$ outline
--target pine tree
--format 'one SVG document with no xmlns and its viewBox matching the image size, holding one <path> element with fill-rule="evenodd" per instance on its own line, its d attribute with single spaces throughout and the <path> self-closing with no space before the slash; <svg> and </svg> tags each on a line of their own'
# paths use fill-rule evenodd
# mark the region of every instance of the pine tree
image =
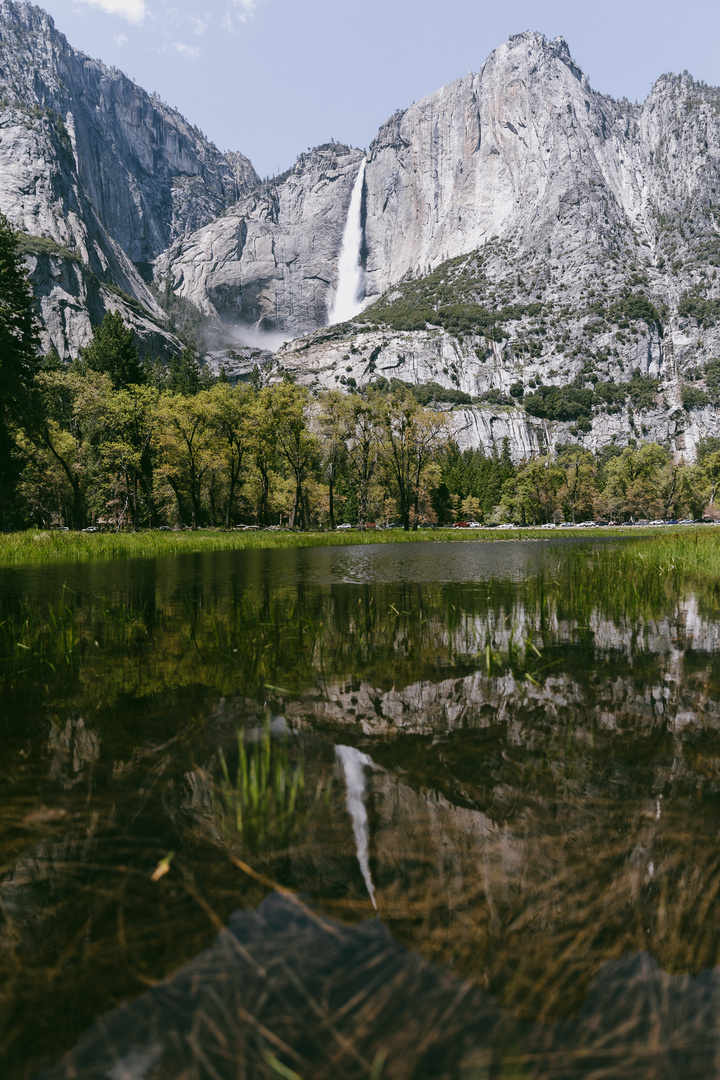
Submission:
<svg viewBox="0 0 720 1080">
<path fill-rule="evenodd" d="M 92 341 L 80 351 L 80 359 L 76 367 L 80 371 L 92 371 L 109 374 L 114 389 L 123 389 L 130 385 L 145 383 L 145 378 L 139 358 L 132 330 L 126 327 L 119 312 L 111 311 L 106 313 L 101 323 L 94 328 Z"/>
<path fill-rule="evenodd" d="M 39 363 L 38 353 L 39 339 L 32 306 L 32 291 L 23 257 L 18 250 L 18 234 L 5 217 L 0 213 L 0 528 L 4 528 L 14 489 L 23 463 L 17 448 L 15 433 L 28 419 L 30 408 L 30 387 Z"/>
<path fill-rule="evenodd" d="M 5 217 L 0 213 L 0 398 L 3 408 L 10 406 L 14 408 L 25 394 L 38 366 L 38 334 L 32 307 L 32 292 L 23 258 L 18 249 L 18 234 Z"/>
</svg>

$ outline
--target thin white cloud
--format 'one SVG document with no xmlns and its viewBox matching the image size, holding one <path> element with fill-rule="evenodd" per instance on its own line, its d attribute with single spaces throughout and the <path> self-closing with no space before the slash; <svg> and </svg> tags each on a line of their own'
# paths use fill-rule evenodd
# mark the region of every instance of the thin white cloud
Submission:
<svg viewBox="0 0 720 1080">
<path fill-rule="evenodd" d="M 190 16 L 187 20 L 193 28 L 194 32 L 196 36 L 202 36 L 206 31 L 210 22 L 210 14 L 205 14 L 207 15 L 203 18 L 196 16 Z"/>
<path fill-rule="evenodd" d="M 178 55 L 184 59 L 196 59 L 202 54 L 199 48 L 180 42 L 173 42 L 163 46 L 160 51 L 165 52 L 173 49 Z"/>
<path fill-rule="evenodd" d="M 116 44 L 120 47 L 124 46 L 128 40 L 128 36 L 121 33 L 113 35 L 113 39 Z"/>
<path fill-rule="evenodd" d="M 254 15 L 257 5 L 257 0 L 233 0 L 232 6 L 236 9 L 236 14 L 241 22 L 245 22 Z"/>
<path fill-rule="evenodd" d="M 145 0 L 82 0 L 82 2 L 101 9 L 107 14 L 119 16 L 134 24 L 142 24 L 148 12 Z"/>
<path fill-rule="evenodd" d="M 234 32 L 236 28 L 237 23 L 244 24 L 248 22 L 255 14 L 258 4 L 262 0 L 230 0 L 224 16 L 222 22 L 223 27 L 230 32 Z"/>
</svg>

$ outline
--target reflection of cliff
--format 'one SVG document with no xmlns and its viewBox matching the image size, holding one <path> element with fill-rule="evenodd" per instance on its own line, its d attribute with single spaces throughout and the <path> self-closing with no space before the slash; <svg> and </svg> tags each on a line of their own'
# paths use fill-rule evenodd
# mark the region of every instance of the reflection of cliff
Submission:
<svg viewBox="0 0 720 1080">
<path fill-rule="evenodd" d="M 507 721 L 521 733 L 530 714 L 547 722 L 574 723 L 576 715 L 606 728 L 698 725 L 720 725 L 720 708 L 712 672 L 713 658 L 720 647 L 720 625 L 700 617 L 693 597 L 681 604 L 672 619 L 611 621 L 596 613 L 583 628 L 570 621 L 533 617 L 517 606 L 512 612 L 466 617 L 452 631 L 429 621 L 424 630 L 427 640 L 419 644 L 404 638 L 400 629 L 392 640 L 378 643 L 397 655 L 393 681 L 377 678 L 380 662 L 372 655 L 365 678 L 359 663 L 352 678 L 326 678 L 325 696 L 309 702 L 304 697 L 287 703 L 287 713 L 301 725 L 307 720 L 343 729 L 349 725 L 366 734 L 443 732 Z M 429 672 L 424 659 L 430 654 L 436 655 L 436 672 Z M 415 659 L 415 674 L 405 658 L 408 652 Z"/>
</svg>

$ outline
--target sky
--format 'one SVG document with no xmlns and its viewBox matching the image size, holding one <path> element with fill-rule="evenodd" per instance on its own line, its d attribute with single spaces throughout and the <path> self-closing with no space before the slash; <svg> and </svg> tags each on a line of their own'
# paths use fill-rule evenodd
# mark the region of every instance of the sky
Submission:
<svg viewBox="0 0 720 1080">
<path fill-rule="evenodd" d="M 273 175 L 290 167 L 300 152 L 331 139 L 365 149 L 389 115 L 470 71 L 477 71 L 492 50 L 514 33 L 536 29 L 551 38 L 562 35 L 593 88 L 619 98 L 643 101 L 659 74 L 686 71 L 711 85 L 720 85 L 720 0 L 492 0 L 245 0 L 39 0 L 74 47 L 124 71 L 147 91 L 155 91 L 205 133 L 222 151 L 237 150 L 249 156 L 260 176 Z"/>
</svg>

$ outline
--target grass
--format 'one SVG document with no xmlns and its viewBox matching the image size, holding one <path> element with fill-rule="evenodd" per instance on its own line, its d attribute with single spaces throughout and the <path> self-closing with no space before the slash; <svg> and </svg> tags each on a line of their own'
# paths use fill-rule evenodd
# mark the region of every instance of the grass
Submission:
<svg viewBox="0 0 720 1080">
<path fill-rule="evenodd" d="M 185 553 L 233 550 L 339 546 L 430 541 L 477 542 L 529 539 L 549 540 L 564 534 L 532 529 L 498 531 L 494 529 L 458 530 L 449 528 L 411 532 L 396 529 L 379 532 L 361 532 L 354 530 L 339 532 L 231 532 L 207 530 L 171 532 L 145 531 L 134 533 L 93 533 L 32 530 L 0 535 L 0 564 L 37 563 L 139 557 L 156 557 Z M 612 536 L 657 536 L 655 531 L 634 529 L 612 529 Z M 586 539 L 610 535 L 607 529 L 587 530 L 571 533 L 573 537 Z"/>
<path fill-rule="evenodd" d="M 233 777 L 222 747 L 218 752 L 222 773 L 220 788 L 221 798 L 217 811 L 223 833 L 231 840 L 238 839 L 253 850 L 268 844 L 285 844 L 300 823 L 320 800 L 325 787 L 325 803 L 329 801 L 330 787 L 320 780 L 313 796 L 307 800 L 305 790 L 305 769 L 303 760 L 291 761 L 287 735 L 272 738 L 269 713 L 259 739 L 247 742 L 245 730 L 239 729 L 237 735 L 237 761 Z"/>
</svg>

